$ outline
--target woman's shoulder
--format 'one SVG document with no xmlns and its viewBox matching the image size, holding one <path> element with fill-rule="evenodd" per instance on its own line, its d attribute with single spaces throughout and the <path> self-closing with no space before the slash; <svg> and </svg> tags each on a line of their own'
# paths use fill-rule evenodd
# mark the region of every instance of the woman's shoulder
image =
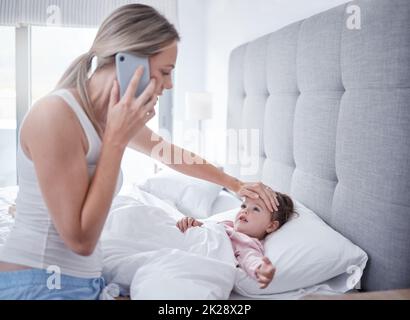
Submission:
<svg viewBox="0 0 410 320">
<path fill-rule="evenodd" d="M 62 97 L 55 95 L 49 94 L 36 101 L 30 109 L 27 114 L 21 128 L 21 141 L 22 145 L 28 145 L 34 139 L 40 139 L 44 141 L 50 138 L 58 136 L 59 137 L 69 136 L 71 140 L 83 139 L 81 133 L 81 126 L 74 112 Z"/>
<path fill-rule="evenodd" d="M 40 118 L 44 121 L 49 119 L 56 120 L 62 119 L 66 120 L 69 119 L 73 112 L 65 100 L 61 97 L 57 95 L 52 94 L 48 94 L 35 102 L 30 109 L 27 118 L 31 118 L 31 120 L 35 120 Z"/>
</svg>

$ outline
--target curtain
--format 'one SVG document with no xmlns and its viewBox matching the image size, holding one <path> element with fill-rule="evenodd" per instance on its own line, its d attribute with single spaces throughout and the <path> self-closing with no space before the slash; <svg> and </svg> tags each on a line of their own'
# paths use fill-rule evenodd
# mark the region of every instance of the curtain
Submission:
<svg viewBox="0 0 410 320">
<path fill-rule="evenodd" d="M 165 16 L 172 23 L 178 28 L 177 8 L 177 0 L 0 0 L 0 25 L 16 26 L 23 25 L 33 25 L 44 26 L 49 25 L 67 27 L 98 27 L 103 20 L 107 16 L 116 8 L 129 3 L 139 3 L 152 6 Z"/>
</svg>

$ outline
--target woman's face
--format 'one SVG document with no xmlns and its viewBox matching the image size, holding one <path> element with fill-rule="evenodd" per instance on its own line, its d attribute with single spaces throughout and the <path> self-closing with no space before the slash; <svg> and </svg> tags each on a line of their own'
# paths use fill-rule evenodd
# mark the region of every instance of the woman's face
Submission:
<svg viewBox="0 0 410 320">
<path fill-rule="evenodd" d="M 172 78 L 172 71 L 175 66 L 177 55 L 177 43 L 175 40 L 172 44 L 166 47 L 159 53 L 149 58 L 150 68 L 150 78 L 155 78 L 156 82 L 156 89 L 155 93 L 158 95 L 162 95 L 164 89 L 170 89 L 173 87 Z"/>
</svg>

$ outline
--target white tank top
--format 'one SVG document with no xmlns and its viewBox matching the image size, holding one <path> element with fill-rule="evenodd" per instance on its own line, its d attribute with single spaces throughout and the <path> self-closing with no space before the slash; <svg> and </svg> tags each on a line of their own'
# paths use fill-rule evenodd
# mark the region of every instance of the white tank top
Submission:
<svg viewBox="0 0 410 320">
<path fill-rule="evenodd" d="M 0 253 L 0 261 L 18 264 L 35 268 L 46 269 L 51 265 L 59 266 L 62 274 L 84 278 L 91 278 L 100 277 L 102 272 L 102 254 L 99 241 L 94 251 L 90 256 L 82 256 L 75 253 L 63 243 L 52 221 L 48 210 L 42 196 L 33 164 L 22 150 L 19 137 L 18 141 L 17 162 L 19 185 L 19 189 L 16 201 L 16 216 L 14 225 Z M 70 106 L 77 116 L 88 139 L 89 148 L 86 158 L 89 176 L 94 174 L 102 143 L 95 129 L 84 111 L 69 90 L 61 89 L 50 94 L 60 96 Z M 122 184 L 122 174 L 121 170 L 117 182 L 115 196 L 119 191 Z"/>
</svg>

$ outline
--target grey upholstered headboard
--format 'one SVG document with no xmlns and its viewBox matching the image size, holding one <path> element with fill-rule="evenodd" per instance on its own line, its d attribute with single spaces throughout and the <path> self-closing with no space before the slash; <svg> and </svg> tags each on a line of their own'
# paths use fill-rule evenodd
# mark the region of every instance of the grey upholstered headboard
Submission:
<svg viewBox="0 0 410 320">
<path fill-rule="evenodd" d="M 260 129 L 261 146 L 256 158 L 260 165 L 255 175 L 243 177 L 240 164 L 227 164 L 227 171 L 239 177 L 250 179 L 260 179 L 280 191 L 288 193 L 321 216 L 326 222 L 367 252 L 370 257 L 362 281 L 363 290 L 375 290 L 410 287 L 410 0 L 362 0 L 340 6 L 287 26 L 277 31 L 240 46 L 233 51 L 230 58 L 228 113 L 228 129 Z M 361 9 L 361 29 L 350 30 L 345 22 L 351 14 L 345 10 L 353 3 Z M 242 158 L 253 150 L 245 139 L 239 139 L 239 150 Z M 228 144 L 228 152 L 235 154 L 238 144 Z"/>
</svg>

